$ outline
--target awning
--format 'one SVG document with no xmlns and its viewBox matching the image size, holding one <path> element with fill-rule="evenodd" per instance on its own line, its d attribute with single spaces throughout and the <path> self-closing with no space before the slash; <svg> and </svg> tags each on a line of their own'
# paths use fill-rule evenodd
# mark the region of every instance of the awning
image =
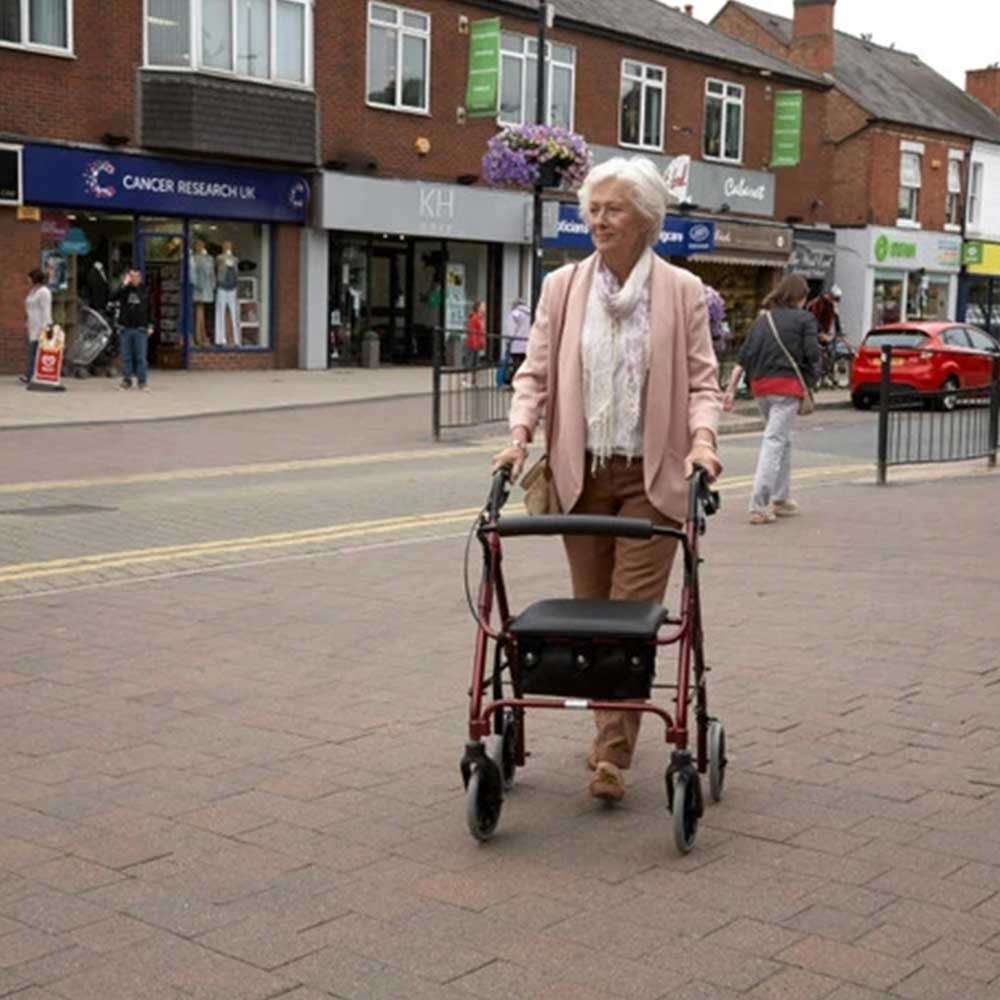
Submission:
<svg viewBox="0 0 1000 1000">
<path fill-rule="evenodd" d="M 688 261 L 704 263 L 751 267 L 760 267 L 778 269 L 784 269 L 788 263 L 788 258 L 772 258 L 729 254 L 696 254 L 689 257 Z"/>
</svg>

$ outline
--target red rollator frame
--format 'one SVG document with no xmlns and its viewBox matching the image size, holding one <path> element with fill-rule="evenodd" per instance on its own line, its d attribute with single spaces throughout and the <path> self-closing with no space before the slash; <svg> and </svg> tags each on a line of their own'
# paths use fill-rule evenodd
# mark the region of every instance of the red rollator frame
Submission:
<svg viewBox="0 0 1000 1000">
<path fill-rule="evenodd" d="M 674 841 L 682 854 L 692 850 L 704 807 L 700 775 L 707 773 L 712 800 L 721 800 L 726 767 L 725 732 L 720 721 L 709 716 L 699 585 L 699 539 L 705 530 L 707 517 L 719 510 L 719 494 L 711 489 L 705 470 L 697 468 L 690 484 L 688 514 L 683 529 L 654 524 L 648 520 L 586 515 L 548 515 L 499 517 L 510 491 L 509 468 L 503 467 L 494 474 L 490 496 L 475 528 L 484 558 L 477 603 L 477 625 L 466 750 L 461 762 L 469 832 L 482 841 L 492 836 L 498 823 L 505 793 L 511 789 L 516 769 L 526 763 L 525 714 L 528 709 L 630 711 L 655 715 L 664 722 L 666 742 L 674 747 L 665 776 L 668 809 L 672 812 Z M 576 534 L 650 539 L 657 535 L 676 537 L 684 554 L 684 575 L 679 616 L 671 617 L 663 608 L 654 640 L 656 646 L 679 646 L 676 684 L 649 684 L 650 688 L 674 690 L 673 712 L 649 701 L 631 698 L 608 700 L 554 695 L 525 697 L 518 654 L 517 617 L 511 615 L 502 569 L 502 538 Z M 600 634 L 589 637 L 608 646 L 617 640 Z M 612 610 L 631 602 L 599 602 Z M 495 605 L 499 616 L 498 627 L 491 626 Z M 694 725 L 689 722 L 692 701 Z"/>
</svg>

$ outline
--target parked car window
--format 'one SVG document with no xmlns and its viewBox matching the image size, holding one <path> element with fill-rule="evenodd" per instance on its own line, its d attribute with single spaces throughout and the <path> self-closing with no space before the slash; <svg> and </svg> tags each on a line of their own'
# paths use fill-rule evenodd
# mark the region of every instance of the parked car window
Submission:
<svg viewBox="0 0 1000 1000">
<path fill-rule="evenodd" d="M 941 338 L 943 343 L 948 346 L 967 349 L 971 346 L 967 335 L 964 329 L 958 328 L 954 328 L 946 331 Z"/>
<path fill-rule="evenodd" d="M 928 335 L 922 331 L 914 330 L 902 330 L 880 331 L 876 330 L 869 333 L 865 339 L 864 344 L 865 348 L 880 348 L 884 346 L 890 346 L 894 348 L 915 348 L 920 347 L 928 341 Z"/>
<path fill-rule="evenodd" d="M 994 339 L 981 331 L 970 328 L 965 328 L 973 347 L 978 350 L 994 353 L 1000 352 L 1000 347 Z"/>
</svg>

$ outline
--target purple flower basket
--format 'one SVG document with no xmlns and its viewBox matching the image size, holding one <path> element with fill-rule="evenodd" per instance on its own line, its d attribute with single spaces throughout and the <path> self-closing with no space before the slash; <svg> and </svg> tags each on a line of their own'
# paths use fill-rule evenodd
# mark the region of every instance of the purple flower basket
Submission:
<svg viewBox="0 0 1000 1000">
<path fill-rule="evenodd" d="M 591 168 L 592 158 L 588 147 L 582 136 L 558 126 L 523 125 L 506 127 L 490 139 L 482 164 L 483 178 L 489 186 L 531 190 L 537 185 L 571 191 L 577 191 Z"/>
</svg>

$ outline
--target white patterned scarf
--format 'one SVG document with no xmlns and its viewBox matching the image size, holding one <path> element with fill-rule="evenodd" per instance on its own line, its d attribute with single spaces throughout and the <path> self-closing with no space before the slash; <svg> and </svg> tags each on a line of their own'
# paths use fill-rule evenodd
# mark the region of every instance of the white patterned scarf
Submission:
<svg viewBox="0 0 1000 1000">
<path fill-rule="evenodd" d="M 587 427 L 587 447 L 593 456 L 593 473 L 599 470 L 616 453 L 636 458 L 642 452 L 642 395 L 649 362 L 650 325 L 650 293 L 653 252 L 648 247 L 633 268 L 624 286 L 599 260 L 589 295 L 583 333 L 583 364 L 585 416 Z"/>
</svg>

